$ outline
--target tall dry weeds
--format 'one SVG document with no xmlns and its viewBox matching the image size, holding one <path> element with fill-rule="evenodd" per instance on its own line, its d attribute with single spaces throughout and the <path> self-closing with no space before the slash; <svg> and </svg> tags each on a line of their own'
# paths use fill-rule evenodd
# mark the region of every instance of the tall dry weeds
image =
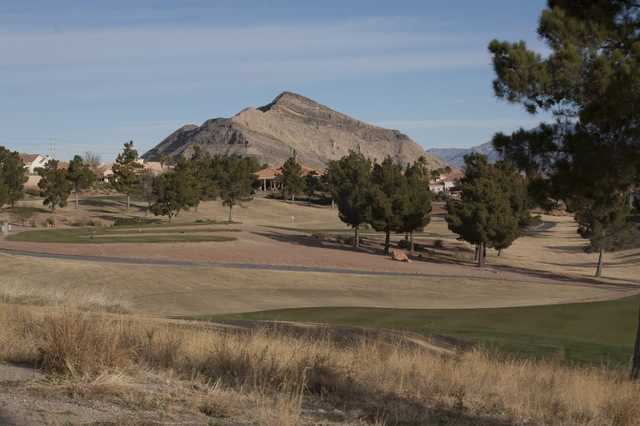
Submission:
<svg viewBox="0 0 640 426">
<path fill-rule="evenodd" d="M 417 348 L 376 340 L 364 340 L 349 346 L 335 344 L 329 339 L 315 339 L 289 335 L 279 331 L 259 331 L 251 333 L 233 333 L 122 316 L 82 313 L 67 310 L 40 316 L 20 315 L 15 312 L 0 316 L 0 322 L 11 321 L 12 327 L 0 328 L 0 342 L 12 342 L 13 348 L 2 345 L 0 355 L 7 360 L 28 358 L 52 373 L 95 380 L 103 374 L 130 374 L 134 370 L 164 371 L 195 384 L 213 384 L 227 389 L 264 396 L 255 406 L 263 424 L 298 424 L 304 403 L 315 400 L 358 413 L 358 421 L 382 424 L 475 424 L 501 421 L 532 424 L 634 425 L 640 417 L 639 386 L 608 370 L 567 368 L 551 362 L 544 363 L 515 360 L 495 360 L 488 353 L 473 351 L 453 357 L 436 355 Z"/>
</svg>

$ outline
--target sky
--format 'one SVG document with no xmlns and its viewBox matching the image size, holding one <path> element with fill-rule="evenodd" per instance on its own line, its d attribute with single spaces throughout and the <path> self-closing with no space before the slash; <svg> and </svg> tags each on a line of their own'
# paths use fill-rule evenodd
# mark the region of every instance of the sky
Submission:
<svg viewBox="0 0 640 426">
<path fill-rule="evenodd" d="M 527 114 L 521 107 L 495 98 L 491 84 L 494 77 L 487 45 L 494 38 L 512 41 L 523 40 L 543 54 L 546 49 L 534 31 L 545 0 L 422 0 L 410 1 L 342 0 L 338 1 L 158 0 L 77 0 L 3 0 L 0 4 L 0 144 L 22 152 L 53 153 L 62 160 L 89 151 L 99 153 L 104 161 L 111 161 L 126 141 L 133 140 L 140 154 L 153 147 L 174 130 L 188 123 L 200 124 L 210 118 L 232 116 L 246 107 L 265 105 L 283 91 L 293 91 L 363 121 L 403 131 L 426 148 L 469 147 L 489 141 L 495 132 L 535 126 L 544 118 Z"/>
</svg>

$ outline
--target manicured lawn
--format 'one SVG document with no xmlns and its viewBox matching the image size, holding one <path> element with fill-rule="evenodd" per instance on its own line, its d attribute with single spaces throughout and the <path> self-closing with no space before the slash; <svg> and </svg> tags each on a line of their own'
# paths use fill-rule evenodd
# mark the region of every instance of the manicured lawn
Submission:
<svg viewBox="0 0 640 426">
<path fill-rule="evenodd" d="M 12 241 L 70 243 L 100 244 L 113 243 L 159 243 L 182 242 L 216 242 L 235 241 L 235 237 L 216 235 L 206 235 L 218 232 L 238 232 L 238 229 L 213 229 L 209 228 L 195 229 L 145 229 L 141 227 L 140 229 L 101 228 L 58 229 L 26 231 L 8 236 L 6 239 Z"/>
<path fill-rule="evenodd" d="M 445 335 L 479 343 L 487 347 L 520 357 L 537 358 L 558 358 L 569 363 L 606 364 L 613 366 L 625 366 L 629 361 L 632 350 L 640 301 L 640 295 L 614 301 L 532 307 L 487 309 L 435 310 L 360 308 L 316 308 L 279 310 L 221 316 L 198 317 L 207 320 L 275 320 L 309 322 L 403 330 L 429 335 Z"/>
</svg>

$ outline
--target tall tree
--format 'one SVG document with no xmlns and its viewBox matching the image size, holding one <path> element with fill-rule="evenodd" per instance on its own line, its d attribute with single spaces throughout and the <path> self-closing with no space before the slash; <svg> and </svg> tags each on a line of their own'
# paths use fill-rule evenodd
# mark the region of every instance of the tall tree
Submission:
<svg viewBox="0 0 640 426">
<path fill-rule="evenodd" d="M 493 246 L 498 252 L 499 256 L 504 249 L 509 247 L 517 238 L 521 236 L 524 230 L 531 225 L 533 218 L 530 213 L 531 203 L 527 189 L 527 180 L 509 161 L 499 161 L 494 166 L 496 174 L 500 184 L 500 189 L 508 198 L 512 213 L 517 221 L 518 227 L 505 229 L 506 232 L 501 233 L 501 239 L 496 238 Z"/>
<path fill-rule="evenodd" d="M 518 234 L 519 226 L 518 218 L 512 209 L 508 193 L 503 190 L 503 183 L 497 168 L 489 164 L 484 156 L 479 154 L 472 154 L 465 157 L 465 175 L 461 180 L 462 195 L 460 200 L 450 200 L 447 205 L 448 213 L 446 219 L 450 230 L 460 236 L 460 238 L 476 246 L 478 266 L 484 266 L 486 247 L 503 246 L 513 241 Z"/>
<path fill-rule="evenodd" d="M 59 162 L 56 160 L 49 160 L 44 167 L 36 169 L 36 173 L 41 177 L 38 183 L 40 194 L 43 198 L 43 204 L 51 209 L 54 213 L 57 207 L 65 207 L 73 186 L 67 178 L 67 170 L 59 168 Z"/>
<path fill-rule="evenodd" d="M 295 154 L 287 159 L 281 168 L 280 173 L 276 178 L 277 183 L 281 186 L 283 199 L 288 199 L 295 200 L 295 196 L 304 190 L 305 181 L 302 166 L 297 161 Z"/>
<path fill-rule="evenodd" d="M 220 160 L 221 156 L 212 158 L 210 154 L 202 149 L 200 146 L 195 146 L 191 161 L 198 191 L 198 197 L 200 201 L 216 199 L 220 190 L 219 185 L 220 175 L 222 168 Z"/>
<path fill-rule="evenodd" d="M 575 174 L 565 174 L 561 188 L 551 188 L 569 204 L 590 205 L 598 211 L 604 206 L 595 195 L 584 194 L 583 188 L 597 187 L 603 183 L 612 198 L 624 198 L 640 184 L 640 121 L 637 116 L 640 109 L 640 37 L 640 2 L 633 0 L 548 0 L 548 6 L 542 13 L 538 27 L 538 35 L 549 47 L 550 53 L 546 58 L 528 48 L 524 42 L 511 43 L 494 40 L 489 46 L 496 74 L 494 89 L 497 96 L 513 103 L 520 103 L 528 112 L 549 111 L 556 117 L 558 131 L 555 135 L 559 154 L 569 166 L 579 157 L 576 153 L 598 151 L 600 164 L 609 165 L 610 170 L 603 179 L 603 173 L 593 173 L 586 181 L 579 167 L 569 167 Z M 633 358 L 632 378 L 640 379 L 640 321 Z M 555 167 L 550 177 L 562 171 L 561 167 Z M 623 223 L 617 219 L 609 223 Z M 625 212 L 617 210 L 615 216 Z M 584 222 L 579 213 L 577 219 Z"/>
<path fill-rule="evenodd" d="M 370 222 L 375 230 L 385 232 L 384 254 L 389 254 L 390 244 L 390 232 L 403 231 L 403 218 L 408 208 L 409 202 L 408 197 L 407 182 L 402 172 L 402 166 L 391 159 L 391 157 L 387 157 L 382 163 L 374 165 L 371 175 L 371 189 L 370 193 L 371 205 L 371 213 Z"/>
<path fill-rule="evenodd" d="M 229 208 L 228 222 L 232 222 L 232 213 L 233 207 L 243 202 L 251 200 L 255 189 L 258 183 L 256 173 L 260 166 L 253 157 L 243 157 L 236 155 L 229 155 L 231 156 L 220 157 L 221 163 L 221 172 L 218 178 L 220 190 L 220 196 L 224 206 Z"/>
<path fill-rule="evenodd" d="M 10 151 L 4 147 L 0 146 L 0 209 L 3 205 L 8 204 L 13 207 L 16 201 L 20 200 L 24 196 L 24 183 L 28 180 L 27 171 L 22 162 L 18 153 Z"/>
<path fill-rule="evenodd" d="M 137 188 L 144 167 L 139 161 L 138 153 L 134 146 L 133 141 L 124 144 L 123 151 L 117 157 L 115 162 L 112 167 L 113 174 L 110 177 L 110 182 L 115 190 L 126 195 L 127 199 L 127 211 L 130 207 L 130 198 Z"/>
<path fill-rule="evenodd" d="M 312 198 L 316 196 L 316 195 L 322 188 L 322 183 L 321 178 L 315 170 L 312 170 L 304 176 L 304 190 L 308 198 Z"/>
<path fill-rule="evenodd" d="M 79 192 L 88 188 L 96 181 L 96 177 L 89 165 L 84 162 L 83 158 L 78 155 L 76 155 L 69 163 L 66 176 L 72 185 L 75 198 L 75 208 L 78 209 L 79 205 Z"/>
<path fill-rule="evenodd" d="M 156 175 L 153 171 L 149 169 L 145 169 L 142 173 L 138 182 L 136 193 L 144 199 L 147 203 L 147 207 L 145 213 L 146 216 L 150 210 L 151 212 L 151 207 L 155 199 L 154 192 L 154 183 Z"/>
<path fill-rule="evenodd" d="M 338 208 L 341 221 L 352 227 L 354 231 L 354 247 L 359 247 L 359 227 L 370 220 L 371 214 L 370 191 L 370 178 L 372 166 L 371 161 L 358 152 L 351 151 L 348 155 L 338 160 L 329 162 L 326 175 L 328 188 Z"/>
<path fill-rule="evenodd" d="M 413 164 L 407 166 L 404 174 L 406 181 L 406 193 L 404 196 L 406 200 L 406 206 L 402 214 L 401 221 L 401 232 L 409 233 L 410 241 L 410 251 L 413 256 L 414 252 L 414 232 L 423 230 L 429 223 L 431 218 L 432 204 L 432 195 L 429 189 L 429 184 L 430 174 L 426 166 L 426 160 L 422 157 Z"/>
</svg>

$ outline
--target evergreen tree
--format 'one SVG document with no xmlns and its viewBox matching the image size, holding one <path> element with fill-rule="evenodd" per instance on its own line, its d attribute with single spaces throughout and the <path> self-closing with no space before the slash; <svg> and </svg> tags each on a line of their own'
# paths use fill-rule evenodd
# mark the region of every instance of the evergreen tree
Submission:
<svg viewBox="0 0 640 426">
<path fill-rule="evenodd" d="M 338 160 L 329 162 L 326 175 L 328 189 L 339 210 L 339 219 L 354 229 L 354 247 L 359 247 L 359 227 L 370 220 L 371 214 L 370 191 L 370 178 L 372 166 L 371 161 L 367 159 L 359 152 L 351 151 L 348 155 Z"/>
<path fill-rule="evenodd" d="M 374 165 L 371 175 L 371 188 L 370 192 L 371 206 L 371 210 L 370 223 L 376 231 L 385 232 L 384 254 L 389 254 L 390 242 L 390 233 L 396 231 L 403 231 L 403 217 L 409 206 L 407 183 L 402 171 L 402 166 L 394 162 L 391 157 L 387 157 L 382 163 Z"/>
<path fill-rule="evenodd" d="M 78 195 L 79 191 L 89 188 L 95 181 L 96 177 L 87 163 L 86 165 L 83 158 L 77 155 L 69 162 L 69 165 L 67 171 L 67 179 L 71 182 L 75 198 L 75 208 L 79 208 L 79 202 Z"/>
<path fill-rule="evenodd" d="M 142 173 L 138 182 L 136 193 L 144 199 L 147 203 L 147 208 L 145 212 L 146 216 L 150 210 L 155 198 L 154 193 L 154 189 L 153 187 L 156 176 L 154 172 L 148 169 L 144 169 Z"/>
<path fill-rule="evenodd" d="M 72 185 L 67 178 L 67 171 L 59 168 L 59 162 L 56 160 L 49 160 L 44 167 L 36 169 L 36 172 L 41 178 L 38 183 L 40 194 L 44 199 L 43 204 L 48 206 L 53 213 L 58 206 L 62 208 L 67 205 L 67 201 L 72 189 Z"/>
<path fill-rule="evenodd" d="M 115 162 L 112 167 L 113 173 L 110 178 L 110 182 L 114 189 L 121 193 L 126 194 L 127 198 L 127 211 L 130 207 L 130 197 L 135 191 L 138 186 L 141 175 L 144 167 L 138 160 L 138 154 L 133 145 L 133 141 L 124 144 L 123 151 L 117 157 Z"/>
<path fill-rule="evenodd" d="M 322 190 L 322 185 L 321 178 L 316 171 L 312 170 L 304 178 L 304 186 L 305 192 L 308 198 L 314 198 L 318 192 Z"/>
<path fill-rule="evenodd" d="M 195 146 L 191 159 L 194 175 L 198 190 L 198 197 L 200 201 L 216 199 L 219 193 L 219 174 L 220 167 L 219 156 L 214 160 L 209 153 L 203 150 L 200 146 Z"/>
<path fill-rule="evenodd" d="M 410 251 L 413 256 L 414 253 L 414 242 L 413 235 L 415 231 L 422 231 L 429 223 L 431 218 L 432 204 L 432 195 L 429 189 L 429 179 L 430 173 L 427 171 L 425 158 L 421 157 L 413 165 L 408 165 L 405 171 L 406 191 L 405 197 L 407 201 L 405 210 L 403 212 L 401 220 L 402 225 L 400 231 L 409 234 L 410 240 Z"/>
<path fill-rule="evenodd" d="M 510 236 L 518 235 L 519 226 L 518 219 L 511 207 L 509 196 L 503 189 L 503 183 L 497 168 L 488 163 L 485 156 L 478 154 L 472 154 L 465 157 L 465 175 L 461 180 L 462 195 L 460 200 L 450 200 L 447 205 L 448 214 L 446 219 L 450 230 L 460 236 L 460 238 L 476 246 L 476 250 L 478 266 L 484 266 L 486 249 L 488 247 L 504 246 L 509 242 Z"/>
<path fill-rule="evenodd" d="M 180 158 L 176 164 L 174 170 L 161 174 L 153 179 L 152 186 L 151 197 L 153 201 L 150 207 L 150 211 L 156 215 L 168 216 L 169 222 L 183 210 L 187 210 L 198 205 L 199 201 L 199 190 L 194 172 L 193 162 L 185 158 Z"/>
<path fill-rule="evenodd" d="M 528 49 L 524 42 L 511 43 L 494 40 L 490 45 L 496 76 L 494 87 L 496 95 L 510 102 L 522 104 L 528 112 L 549 111 L 556 118 L 555 124 L 543 126 L 533 131 L 520 131 L 508 138 L 498 137 L 497 144 L 516 162 L 528 173 L 533 159 L 533 170 L 544 169 L 529 185 L 531 194 L 535 191 L 547 199 L 561 199 L 568 205 L 600 205 L 597 196 L 587 201 L 589 188 L 597 188 L 601 181 L 606 181 L 607 189 L 615 197 L 626 197 L 640 182 L 640 120 L 636 119 L 640 103 L 640 91 L 633 89 L 640 86 L 640 51 L 637 47 L 638 41 L 637 29 L 640 25 L 640 4 L 634 1 L 620 0 L 604 0 L 588 1 L 550 0 L 540 19 L 538 34 L 549 46 L 551 52 L 546 58 Z M 586 152 L 598 152 L 597 162 L 612 170 L 583 173 L 577 165 Z M 551 160 L 552 165 L 546 169 L 540 160 Z"/>
<path fill-rule="evenodd" d="M 242 203 L 242 202 L 251 200 L 255 189 L 259 183 L 255 174 L 259 168 L 257 161 L 251 157 L 243 157 L 236 155 L 231 155 L 221 158 L 221 172 L 219 177 L 220 195 L 224 206 L 229 208 L 228 222 L 232 222 L 232 211 L 234 206 Z"/>
<path fill-rule="evenodd" d="M 291 198 L 291 200 L 295 200 L 295 195 L 303 192 L 305 181 L 303 174 L 303 167 L 297 162 L 295 154 L 286 160 L 281 169 L 280 173 L 276 178 L 277 183 L 281 185 L 283 199 Z"/>
<path fill-rule="evenodd" d="M 180 206 L 180 210 L 197 207 L 200 201 L 200 188 L 193 162 L 192 161 L 182 157 L 176 163 L 173 172 L 176 176 L 177 184 L 177 189 L 179 196 Z"/>
<path fill-rule="evenodd" d="M 518 228 L 507 228 L 496 237 L 493 246 L 498 252 L 499 256 L 504 249 L 509 247 L 517 238 L 521 236 L 526 227 L 530 226 L 533 218 L 530 213 L 530 202 L 527 190 L 526 178 L 520 174 L 516 168 L 509 162 L 499 161 L 494 166 L 497 177 L 500 183 L 500 190 L 507 196 L 512 213 L 517 221 Z"/>
<path fill-rule="evenodd" d="M 152 183 L 152 196 L 153 202 L 151 203 L 150 210 L 155 216 L 167 216 L 170 223 L 174 216 L 178 215 L 180 211 L 184 206 L 182 200 L 182 195 L 180 191 L 181 186 L 176 173 L 172 172 L 164 173 L 154 177 Z"/>
<path fill-rule="evenodd" d="M 0 209 L 3 205 L 8 204 L 13 207 L 16 201 L 20 200 L 23 196 L 24 184 L 27 180 L 27 170 L 24 166 L 17 152 L 13 152 L 5 148 L 0 146 Z"/>
</svg>

